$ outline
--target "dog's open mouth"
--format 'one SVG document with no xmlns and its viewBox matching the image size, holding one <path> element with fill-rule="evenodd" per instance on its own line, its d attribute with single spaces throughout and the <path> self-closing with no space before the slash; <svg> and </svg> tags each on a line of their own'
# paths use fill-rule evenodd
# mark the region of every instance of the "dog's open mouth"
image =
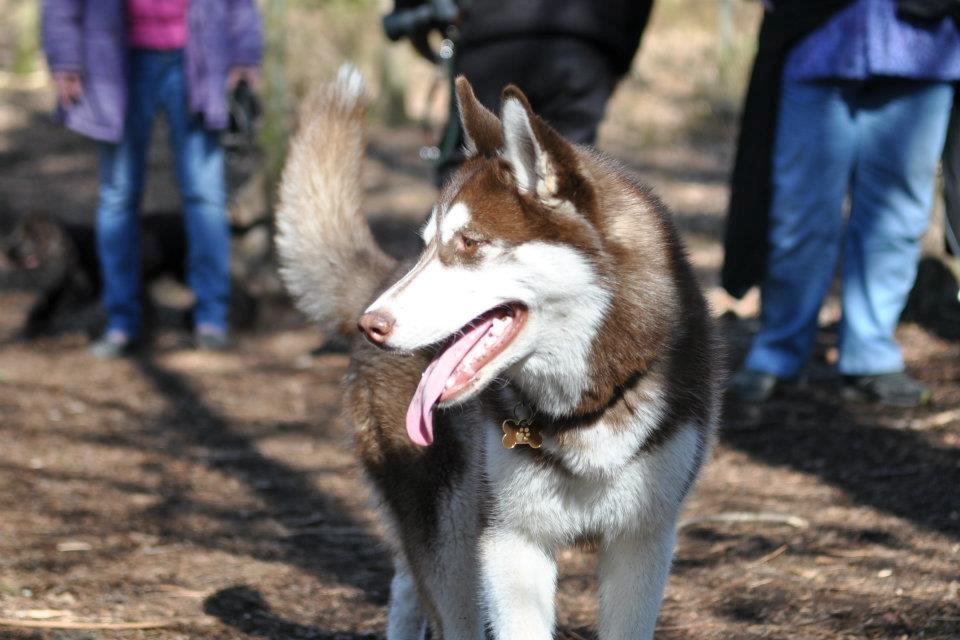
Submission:
<svg viewBox="0 0 960 640">
<path fill-rule="evenodd" d="M 519 332 L 526 318 L 526 308 L 517 303 L 498 307 L 484 314 L 469 325 L 462 333 L 457 335 L 451 342 L 433 361 L 438 364 L 434 375 L 446 376 L 443 389 L 439 397 L 441 402 L 456 398 L 476 380 L 480 371 L 509 345 Z M 449 374 L 445 372 L 448 366 L 455 363 L 454 368 Z"/>
<path fill-rule="evenodd" d="M 414 443 L 425 446 L 433 441 L 433 410 L 437 403 L 449 401 L 461 395 L 477 381 L 483 368 L 504 351 L 519 333 L 527 317 L 527 309 L 517 302 L 496 307 L 478 317 L 451 338 L 425 370 L 407 411 L 406 422 L 408 434 Z"/>
</svg>

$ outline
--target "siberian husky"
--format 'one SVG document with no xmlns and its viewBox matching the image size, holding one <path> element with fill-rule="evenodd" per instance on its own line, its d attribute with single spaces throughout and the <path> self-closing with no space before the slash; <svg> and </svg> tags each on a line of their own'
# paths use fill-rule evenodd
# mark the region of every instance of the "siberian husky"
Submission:
<svg viewBox="0 0 960 640">
<path fill-rule="evenodd" d="M 387 625 L 388 639 L 434 638 L 544 640 L 554 637 L 557 549 L 589 539 L 599 552 L 599 636 L 602 640 L 651 638 L 671 562 L 678 513 L 708 449 L 718 417 L 718 357 L 709 313 L 673 224 L 661 202 L 620 167 L 591 149 L 570 144 L 533 113 L 522 91 L 510 85 L 503 92 L 499 118 L 478 103 L 467 80 L 457 79 L 457 98 L 465 132 L 466 161 L 442 191 L 421 233 L 425 248 L 415 265 L 398 265 L 378 248 L 361 213 L 360 168 L 363 150 L 363 83 L 355 70 L 349 69 L 307 101 L 282 180 L 277 242 L 283 279 L 303 311 L 326 326 L 355 334 L 345 400 L 364 467 L 378 495 L 395 558 Z"/>
</svg>

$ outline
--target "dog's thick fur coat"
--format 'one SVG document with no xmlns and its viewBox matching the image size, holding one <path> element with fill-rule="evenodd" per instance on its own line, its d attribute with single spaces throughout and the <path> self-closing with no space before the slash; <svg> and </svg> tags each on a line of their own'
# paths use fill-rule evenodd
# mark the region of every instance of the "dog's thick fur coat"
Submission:
<svg viewBox="0 0 960 640">
<path fill-rule="evenodd" d="M 718 357 L 708 311 L 669 216 L 660 202 L 617 165 L 590 149 L 570 145 L 532 112 L 523 94 L 512 86 L 504 91 L 500 119 L 479 104 L 462 78 L 457 91 L 470 157 L 442 192 L 423 233 L 425 249 L 416 265 L 397 265 L 377 247 L 361 215 L 359 177 L 363 146 L 363 88 L 356 72 L 348 69 L 307 103 L 283 179 L 277 241 L 285 281 L 304 311 L 328 328 L 352 329 L 358 318 L 376 347 L 356 336 L 345 397 L 364 467 L 376 490 L 396 557 L 387 632 L 389 640 L 423 637 L 429 627 L 433 638 L 546 640 L 554 634 L 555 551 L 583 539 L 594 542 L 599 554 L 600 639 L 651 638 L 670 565 L 678 512 L 707 451 L 718 416 Z M 430 415 L 419 428 L 411 397 L 423 398 L 447 352 L 490 323 L 494 326 L 454 369 Z M 501 423 L 518 412 L 529 415 L 544 439 L 542 449 L 502 447 Z"/>
</svg>

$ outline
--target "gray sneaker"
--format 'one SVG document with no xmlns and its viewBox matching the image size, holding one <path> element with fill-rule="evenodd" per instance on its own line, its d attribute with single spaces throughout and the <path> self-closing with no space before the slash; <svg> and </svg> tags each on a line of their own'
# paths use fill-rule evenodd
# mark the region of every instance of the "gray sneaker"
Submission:
<svg viewBox="0 0 960 640">
<path fill-rule="evenodd" d="M 232 347 L 232 343 L 226 331 L 218 327 L 207 325 L 199 325 L 195 332 L 195 345 L 198 350 L 207 351 L 219 352 L 228 350 Z"/>
<path fill-rule="evenodd" d="M 854 376 L 844 376 L 844 383 L 842 393 L 845 400 L 856 402 L 873 402 L 886 405 L 911 408 L 929 404 L 932 398 L 932 391 L 922 383 L 905 372 L 897 372 L 885 374 Z"/>
<path fill-rule="evenodd" d="M 768 401 L 773 395 L 780 384 L 781 379 L 772 374 L 747 368 L 743 368 L 732 377 L 728 386 L 728 393 L 731 399 L 744 403 L 756 404 Z"/>
<path fill-rule="evenodd" d="M 122 331 L 116 330 L 110 330 L 90 345 L 89 352 L 93 357 L 105 360 L 118 358 L 129 355 L 134 349 L 134 342 L 129 335 Z"/>
</svg>

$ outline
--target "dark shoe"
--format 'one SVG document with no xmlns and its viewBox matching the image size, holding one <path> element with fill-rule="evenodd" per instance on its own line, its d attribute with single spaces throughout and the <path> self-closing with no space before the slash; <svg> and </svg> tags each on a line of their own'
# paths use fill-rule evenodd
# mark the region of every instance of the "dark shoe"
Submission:
<svg viewBox="0 0 960 640">
<path fill-rule="evenodd" d="M 874 402 L 893 406 L 906 407 L 917 407 L 929 404 L 932 398 L 931 390 L 922 383 L 904 372 L 886 374 L 855 376 L 844 376 L 844 384 L 842 394 L 845 400 L 857 402 Z"/>
<path fill-rule="evenodd" d="M 778 387 L 781 379 L 773 374 L 745 368 L 737 372 L 732 378 L 728 386 L 728 393 L 732 399 L 745 403 L 762 403 L 770 399 Z"/>
<path fill-rule="evenodd" d="M 133 351 L 134 345 L 134 341 L 125 333 L 121 331 L 111 330 L 106 333 L 90 345 L 89 350 L 90 354 L 96 358 L 105 360 L 118 358 L 129 355 Z"/>
<path fill-rule="evenodd" d="M 231 348 L 232 344 L 225 330 L 217 327 L 202 325 L 195 331 L 195 345 L 197 349 L 204 351 L 222 352 Z"/>
</svg>

